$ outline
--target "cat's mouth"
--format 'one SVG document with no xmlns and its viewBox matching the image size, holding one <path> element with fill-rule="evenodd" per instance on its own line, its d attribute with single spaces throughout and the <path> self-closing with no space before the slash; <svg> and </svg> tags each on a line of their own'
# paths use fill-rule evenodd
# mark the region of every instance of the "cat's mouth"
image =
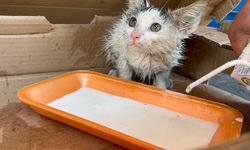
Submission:
<svg viewBox="0 0 250 150">
<path fill-rule="evenodd" d="M 145 53 L 150 53 L 150 54 L 154 53 L 154 47 L 153 49 L 152 45 L 145 43 L 140 42 L 136 43 L 132 43 L 131 41 L 130 45 L 127 45 L 132 48 L 136 48 L 136 49 L 144 52 Z"/>
<path fill-rule="evenodd" d="M 143 45 L 139 43 L 132 43 L 131 46 L 140 47 Z"/>
<path fill-rule="evenodd" d="M 135 42 L 137 43 L 132 42 L 128 45 L 131 47 L 135 47 L 143 49 L 147 50 L 145 49 L 149 49 L 153 46 L 150 44 L 148 44 L 144 42 Z M 150 49 L 150 51 L 151 51 L 151 50 Z"/>
<path fill-rule="evenodd" d="M 130 46 L 141 47 L 144 45 L 140 42 L 136 41 L 131 41 Z"/>
</svg>

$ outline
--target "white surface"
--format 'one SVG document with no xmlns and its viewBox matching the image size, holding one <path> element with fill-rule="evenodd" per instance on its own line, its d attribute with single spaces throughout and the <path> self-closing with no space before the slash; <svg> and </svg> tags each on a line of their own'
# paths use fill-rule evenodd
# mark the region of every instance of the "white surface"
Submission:
<svg viewBox="0 0 250 150">
<path fill-rule="evenodd" d="M 141 140 L 155 145 L 170 150 L 184 150 L 194 148 L 201 146 L 207 146 L 211 140 L 218 127 L 218 124 L 199 119 L 156 106 L 142 103 L 126 98 L 116 96 L 89 88 L 82 88 L 77 91 L 63 97 L 48 104 L 50 106 L 99 124 Z"/>
</svg>

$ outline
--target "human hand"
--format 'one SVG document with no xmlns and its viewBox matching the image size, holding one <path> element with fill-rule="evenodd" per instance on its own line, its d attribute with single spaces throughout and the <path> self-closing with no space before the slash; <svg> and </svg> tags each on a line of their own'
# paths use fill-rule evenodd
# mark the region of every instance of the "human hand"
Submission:
<svg viewBox="0 0 250 150">
<path fill-rule="evenodd" d="M 237 54 L 240 55 L 245 47 L 246 47 L 248 40 L 250 37 L 250 0 L 247 0 L 246 4 L 244 6 L 240 12 L 238 14 L 230 27 L 228 35 L 231 43 L 232 47 Z"/>
</svg>

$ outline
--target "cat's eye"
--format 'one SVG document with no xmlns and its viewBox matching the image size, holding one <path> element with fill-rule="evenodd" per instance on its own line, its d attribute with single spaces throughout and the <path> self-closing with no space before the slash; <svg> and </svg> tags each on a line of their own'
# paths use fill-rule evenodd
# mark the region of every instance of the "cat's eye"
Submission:
<svg viewBox="0 0 250 150">
<path fill-rule="evenodd" d="M 159 32 L 161 29 L 161 25 L 158 23 L 153 23 L 150 28 L 151 31 L 154 32 Z"/>
<path fill-rule="evenodd" d="M 137 23 L 137 19 L 135 17 L 131 17 L 131 19 L 129 21 L 129 26 L 131 27 L 135 27 Z"/>
</svg>

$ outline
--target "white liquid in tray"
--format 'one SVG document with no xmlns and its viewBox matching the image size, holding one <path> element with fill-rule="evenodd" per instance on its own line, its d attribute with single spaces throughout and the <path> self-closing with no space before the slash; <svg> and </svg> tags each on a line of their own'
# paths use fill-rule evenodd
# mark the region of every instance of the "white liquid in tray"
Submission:
<svg viewBox="0 0 250 150">
<path fill-rule="evenodd" d="M 63 111 L 77 116 L 107 127 L 146 142 L 168 150 L 184 150 L 196 148 L 202 146 L 208 146 L 219 125 L 215 123 L 193 117 L 156 106 L 139 102 L 126 98 L 116 96 L 90 88 L 82 88 L 77 91 L 63 97 L 48 104 L 50 106 Z"/>
</svg>

